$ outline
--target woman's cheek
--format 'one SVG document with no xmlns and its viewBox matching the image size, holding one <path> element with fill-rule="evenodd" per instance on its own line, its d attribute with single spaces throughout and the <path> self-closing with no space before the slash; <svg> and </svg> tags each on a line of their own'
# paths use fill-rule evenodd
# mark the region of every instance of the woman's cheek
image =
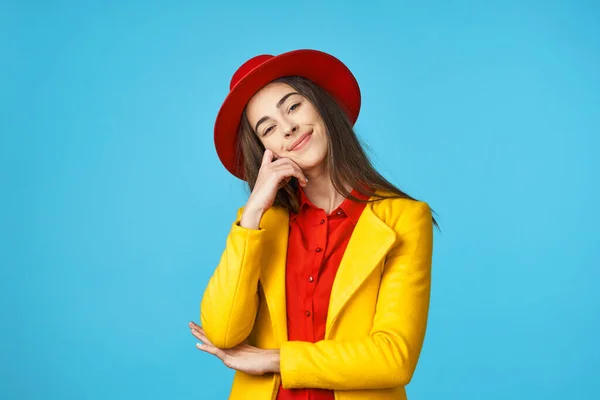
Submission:
<svg viewBox="0 0 600 400">
<path fill-rule="evenodd" d="M 272 151 L 274 155 L 274 159 L 275 159 L 279 158 L 280 150 L 280 149 L 275 146 L 271 141 L 267 139 L 268 140 L 263 140 L 263 144 L 264 148 Z"/>
</svg>

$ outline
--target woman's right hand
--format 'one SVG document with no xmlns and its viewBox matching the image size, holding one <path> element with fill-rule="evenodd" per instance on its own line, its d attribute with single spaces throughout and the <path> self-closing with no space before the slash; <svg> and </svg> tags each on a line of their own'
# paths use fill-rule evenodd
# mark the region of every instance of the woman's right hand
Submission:
<svg viewBox="0 0 600 400">
<path fill-rule="evenodd" d="M 287 184 L 292 177 L 296 177 L 301 186 L 306 186 L 307 180 L 299 166 L 295 162 L 288 158 L 281 158 L 273 161 L 273 152 L 267 148 L 264 153 L 258 176 L 255 185 L 242 214 L 240 225 L 247 228 L 258 229 L 262 216 L 273 204 L 278 190 Z"/>
</svg>

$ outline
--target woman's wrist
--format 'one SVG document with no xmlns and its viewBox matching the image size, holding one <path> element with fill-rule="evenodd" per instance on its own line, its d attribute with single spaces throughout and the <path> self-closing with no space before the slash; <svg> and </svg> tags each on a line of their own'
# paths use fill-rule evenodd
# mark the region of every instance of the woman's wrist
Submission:
<svg viewBox="0 0 600 400">
<path fill-rule="evenodd" d="M 270 360 L 269 365 L 269 372 L 278 373 L 280 373 L 280 351 L 279 349 L 276 349 L 272 350 L 266 350 L 270 352 L 269 357 Z"/>
<path fill-rule="evenodd" d="M 243 210 L 239 225 L 242 227 L 252 229 L 259 229 L 261 220 L 263 215 L 263 212 L 259 210 L 255 210 L 250 208 Z"/>
</svg>

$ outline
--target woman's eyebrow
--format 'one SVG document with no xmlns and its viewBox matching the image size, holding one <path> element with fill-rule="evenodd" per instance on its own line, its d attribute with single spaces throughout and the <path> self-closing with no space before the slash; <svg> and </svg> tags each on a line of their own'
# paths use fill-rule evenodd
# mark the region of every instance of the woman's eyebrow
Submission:
<svg viewBox="0 0 600 400">
<path fill-rule="evenodd" d="M 277 103 L 275 107 L 280 108 L 283 103 L 291 96 L 300 93 L 294 92 L 290 92 L 282 97 Z M 255 127 L 255 132 L 257 132 L 260 124 L 268 120 L 268 118 L 269 117 L 265 116 L 258 121 Z"/>
<path fill-rule="evenodd" d="M 295 94 L 299 94 L 296 92 L 290 92 L 281 98 L 276 105 L 277 108 L 280 108 L 283 103 L 284 103 L 287 98 Z"/>
</svg>

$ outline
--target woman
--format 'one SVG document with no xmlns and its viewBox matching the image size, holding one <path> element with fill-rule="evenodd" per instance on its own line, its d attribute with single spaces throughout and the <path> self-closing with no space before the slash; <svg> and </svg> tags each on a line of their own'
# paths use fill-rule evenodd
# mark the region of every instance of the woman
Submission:
<svg viewBox="0 0 600 400">
<path fill-rule="evenodd" d="M 233 75 L 229 93 L 218 114 L 215 126 L 215 146 L 221 161 L 232 174 L 248 183 L 251 193 L 231 227 L 222 256 L 208 284 L 201 303 L 201 326 L 190 322 L 191 333 L 202 342 L 197 348 L 216 356 L 236 371 L 229 399 L 406 399 L 405 387 L 413 375 L 424 339 L 429 304 L 433 217 L 427 203 L 413 199 L 385 180 L 370 164 L 352 128 L 360 110 L 360 91 L 354 76 L 337 58 L 315 50 L 298 50 L 275 56 L 261 55 L 246 62 Z"/>
</svg>

